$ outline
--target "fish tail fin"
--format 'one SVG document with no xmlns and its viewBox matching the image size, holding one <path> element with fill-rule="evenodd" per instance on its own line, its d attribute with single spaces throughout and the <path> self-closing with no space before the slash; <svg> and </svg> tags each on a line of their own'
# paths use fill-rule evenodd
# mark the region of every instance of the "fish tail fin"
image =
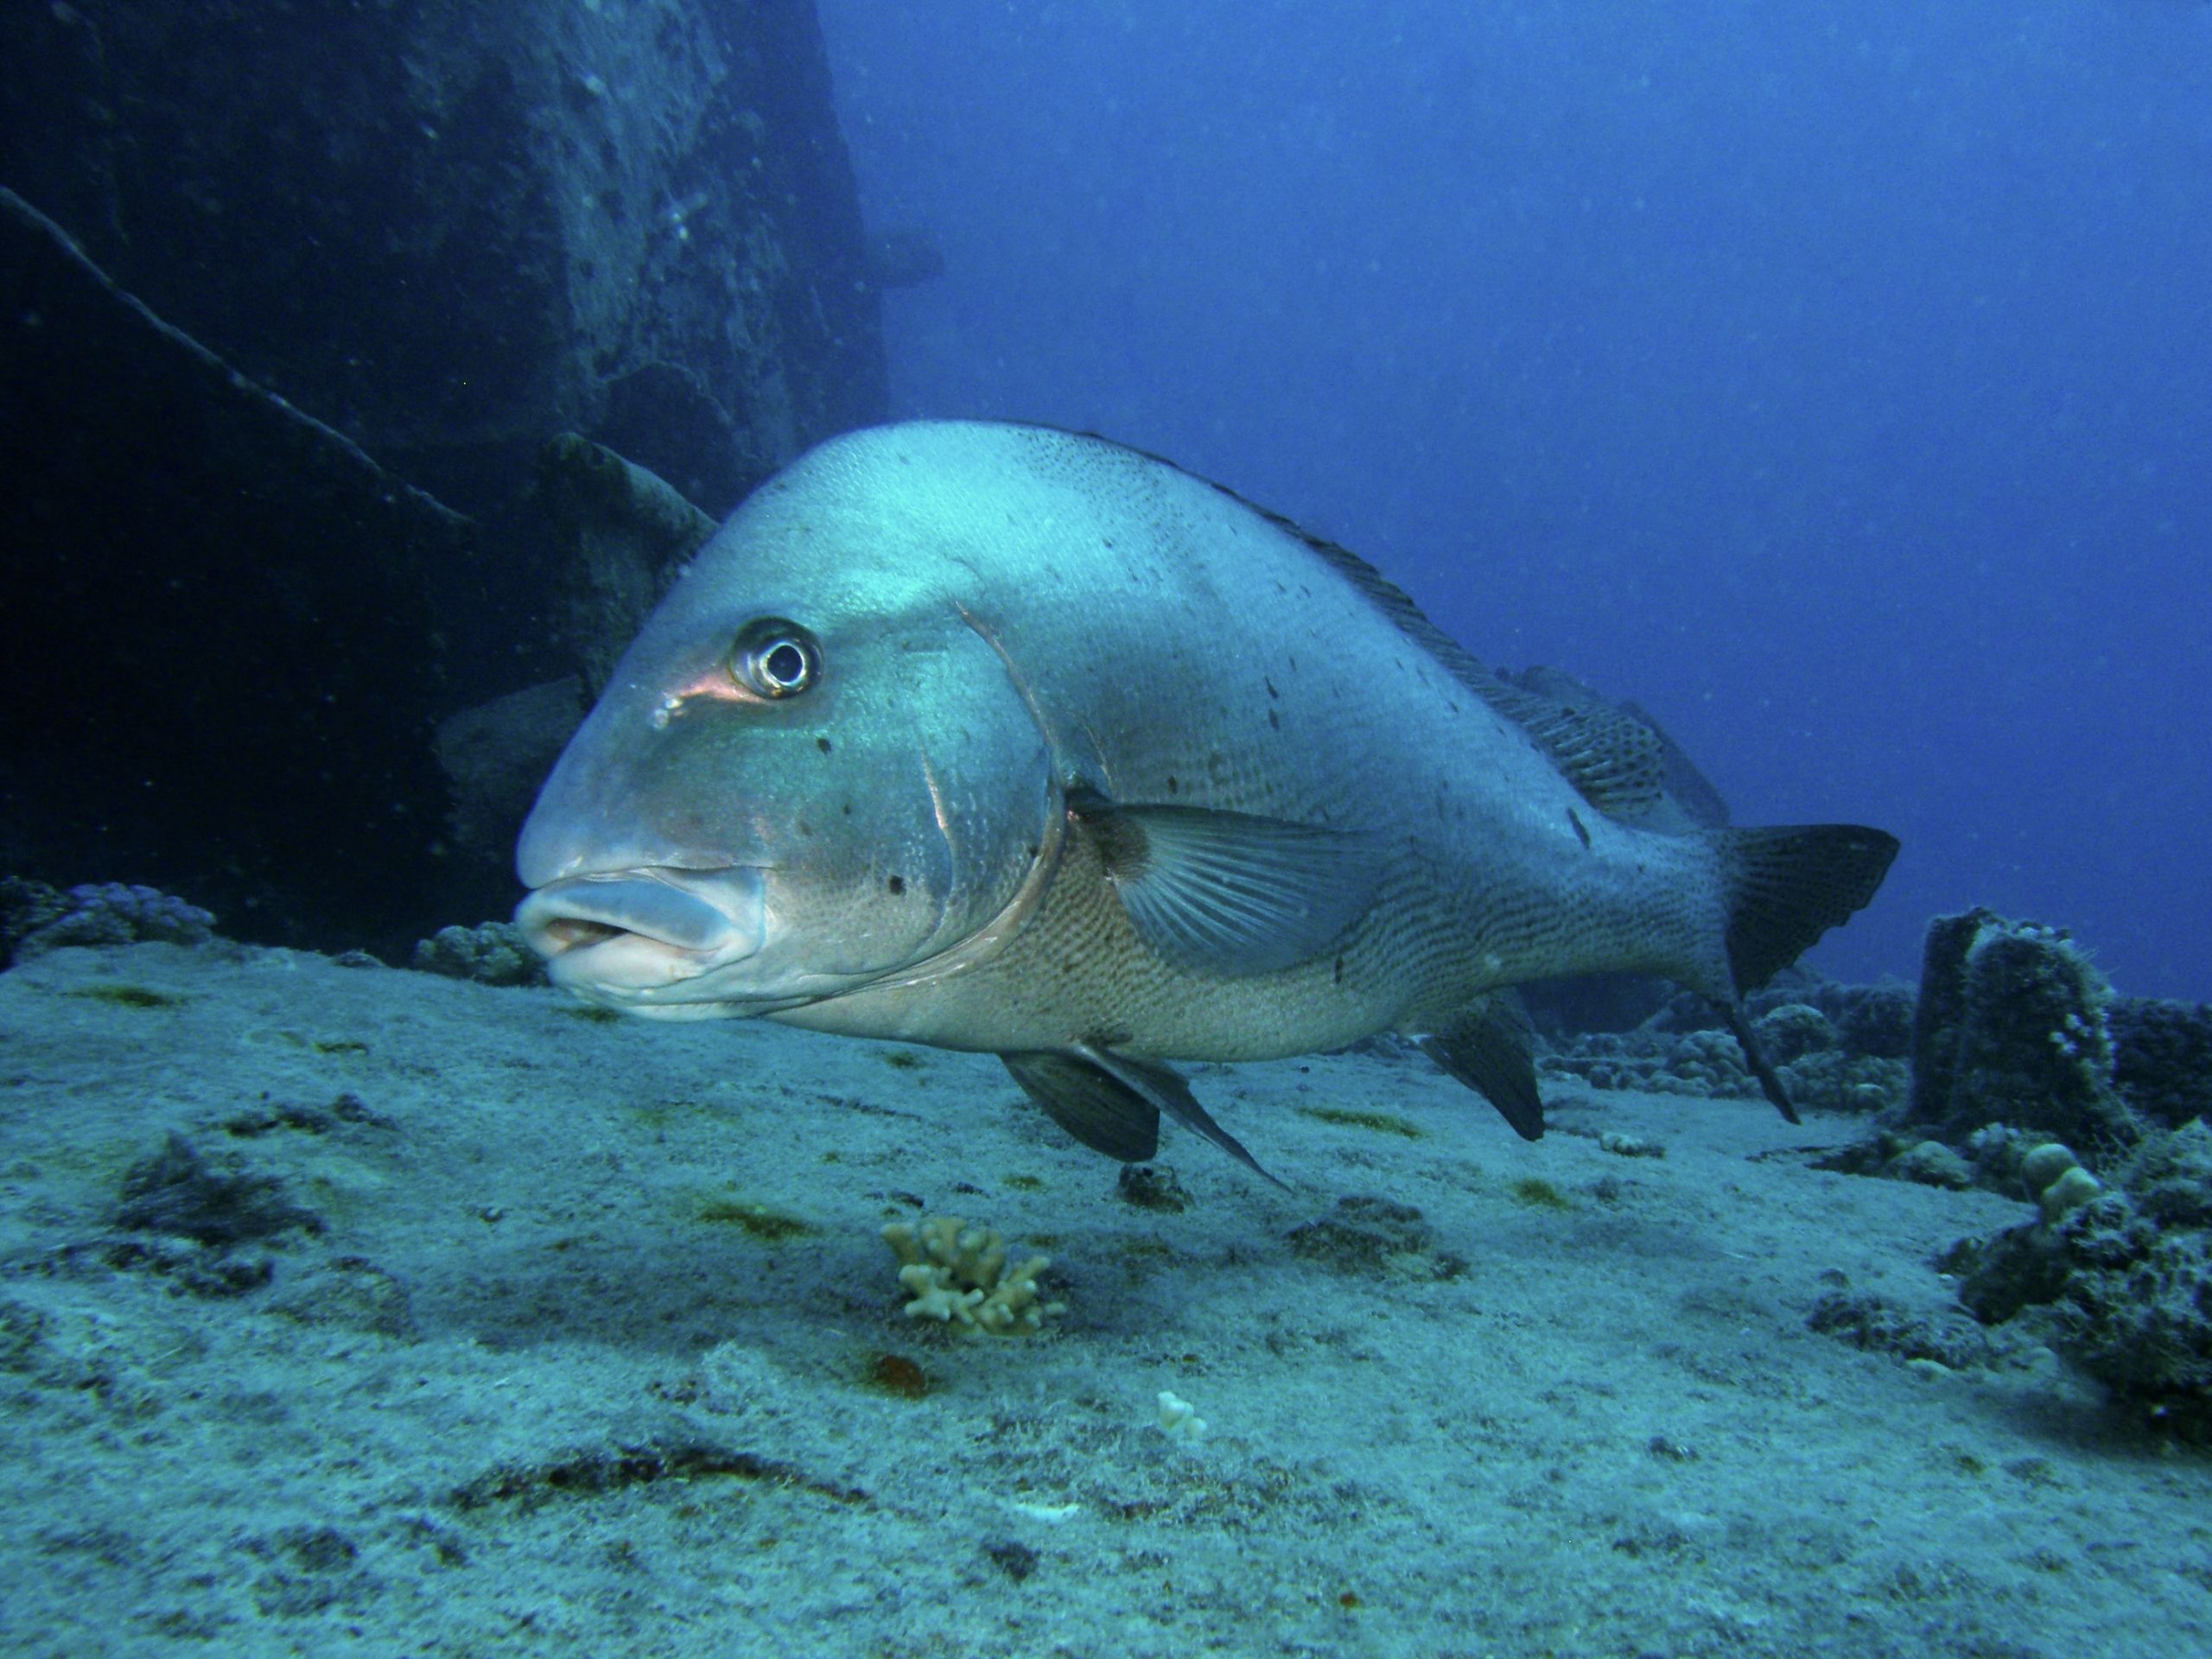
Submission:
<svg viewBox="0 0 2212 1659">
<path fill-rule="evenodd" d="M 1719 834 L 1728 890 L 1725 940 L 1732 991 L 1738 998 L 1763 985 L 1830 929 L 1843 923 L 1872 899 L 1900 846 L 1896 837 L 1878 830 L 1845 823 L 1731 830 Z"/>
</svg>

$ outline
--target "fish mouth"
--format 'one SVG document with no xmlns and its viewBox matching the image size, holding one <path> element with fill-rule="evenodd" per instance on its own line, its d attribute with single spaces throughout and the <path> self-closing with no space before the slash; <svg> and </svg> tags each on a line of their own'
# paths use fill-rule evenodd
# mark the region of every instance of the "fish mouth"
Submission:
<svg viewBox="0 0 2212 1659">
<path fill-rule="evenodd" d="M 594 1001 L 649 1011 L 652 1003 L 696 1004 L 709 1000 L 693 982 L 760 951 L 768 929 L 764 872 L 757 867 L 733 866 L 705 870 L 643 866 L 558 879 L 531 892 L 516 910 L 515 922 L 531 947 L 545 961 L 550 980 Z"/>
</svg>

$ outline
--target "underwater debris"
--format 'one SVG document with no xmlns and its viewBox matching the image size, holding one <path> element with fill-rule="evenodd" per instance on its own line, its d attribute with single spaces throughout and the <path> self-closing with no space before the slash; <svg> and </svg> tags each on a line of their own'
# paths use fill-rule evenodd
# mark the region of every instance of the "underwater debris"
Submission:
<svg viewBox="0 0 2212 1659">
<path fill-rule="evenodd" d="M 171 1235 L 215 1247 L 271 1237 L 296 1229 L 318 1234 L 324 1228 L 321 1217 L 285 1199 L 275 1178 L 214 1169 L 181 1135 L 171 1131 L 160 1150 L 130 1166 L 123 1179 L 117 1224 L 121 1229 Z"/>
<path fill-rule="evenodd" d="M 2107 1021 L 2113 1052 L 2113 1083 L 2133 1109 L 2149 1120 L 2174 1129 L 2212 1113 L 2212 1006 L 2145 998 L 2118 997 L 2111 1003 Z"/>
<path fill-rule="evenodd" d="M 598 1497 L 636 1486 L 723 1477 L 804 1490 L 845 1505 L 870 1505 L 874 1500 L 867 1491 L 848 1484 L 817 1478 L 791 1464 L 707 1443 L 689 1442 L 664 1445 L 651 1443 L 583 1452 L 538 1464 L 502 1465 L 452 1491 L 447 1501 L 463 1512 L 497 1503 L 514 1503 L 526 1512 L 556 1498 Z"/>
<path fill-rule="evenodd" d="M 2154 1132 L 2097 1181 L 2057 1142 L 2034 1146 L 2017 1159 L 2018 1181 L 2037 1202 L 2040 1218 L 1989 1237 L 1961 1240 L 1938 1264 L 1961 1275 L 1959 1300 L 1977 1319 L 1993 1325 L 2043 1308 L 2058 1350 L 2109 1389 L 2113 1401 L 2152 1425 L 2196 1440 L 2212 1439 L 2212 1133 L 2199 1121 L 2174 1132 Z"/>
<path fill-rule="evenodd" d="M 542 962 L 523 940 L 519 931 L 510 923 L 487 922 L 473 928 L 450 925 L 416 944 L 412 964 L 415 969 L 501 987 L 545 983 Z"/>
<path fill-rule="evenodd" d="M 1116 1180 L 1116 1195 L 1124 1202 L 1139 1208 L 1175 1213 L 1185 1211 L 1192 1200 L 1171 1167 L 1155 1164 L 1126 1164 L 1122 1166 Z"/>
<path fill-rule="evenodd" d="M 1357 1128 L 1413 1140 L 1423 1138 L 1425 1132 L 1416 1124 L 1397 1115 L 1378 1111 L 1327 1107 L 1301 1106 L 1296 1109 L 1302 1116 L 1336 1126 Z"/>
<path fill-rule="evenodd" d="M 1905 1362 L 1932 1363 L 1949 1370 L 1990 1367 L 2002 1362 L 2005 1355 L 1984 1331 L 1965 1317 L 1930 1318 L 1909 1312 L 1878 1294 L 1837 1291 L 1821 1297 L 1807 1317 L 1808 1328 L 1866 1351 L 1889 1353 Z"/>
<path fill-rule="evenodd" d="M 1916 1028 L 1910 1121 L 1955 1147 L 1991 1124 L 2005 1124 L 2063 1140 L 2094 1163 L 2138 1138 L 2139 1128 L 2113 1085 L 2113 1056 L 2107 1020 L 2112 990 L 2088 957 L 2061 930 L 2008 919 L 1980 909 L 1932 922 L 1927 938 Z"/>
<path fill-rule="evenodd" d="M 925 1397 L 931 1386 L 925 1368 L 908 1357 L 889 1352 L 877 1353 L 868 1370 L 868 1385 L 876 1392 L 915 1401 Z"/>
<path fill-rule="evenodd" d="M 0 944 L 12 937 L 13 960 L 24 963 L 59 948 L 117 945 L 152 941 L 197 946 L 213 938 L 214 918 L 212 912 L 150 887 L 120 883 L 80 884 L 60 894 L 41 884 L 11 882 L 6 930 L 0 930 Z"/>
<path fill-rule="evenodd" d="M 1286 1236 L 1293 1252 L 1338 1273 L 1359 1276 L 1395 1272 L 1412 1277 L 1443 1279 L 1458 1276 L 1469 1266 L 1465 1257 L 1435 1249 L 1433 1230 L 1418 1208 L 1368 1194 L 1339 1198 L 1332 1214 L 1295 1227 Z"/>
<path fill-rule="evenodd" d="M 706 1224 L 734 1225 L 754 1238 L 766 1243 L 779 1243 L 817 1231 L 814 1224 L 760 1202 L 718 1194 L 702 1199 L 697 1207 L 697 1219 Z"/>
<path fill-rule="evenodd" d="M 39 482 L 10 499 L 0 605 L 22 639 L 70 642 L 10 682 L 10 728 L 43 738 L 10 746 L 9 842 L 23 868 L 73 866 L 92 845 L 118 870 L 156 870 L 267 943 L 368 938 L 452 874 L 428 835 L 394 830 L 433 820 L 444 804 L 422 743 L 446 677 L 428 572 L 473 556 L 478 543 L 467 522 L 383 470 L 352 441 L 260 384 L 293 306 L 241 302 L 236 283 L 267 278 L 271 296 L 300 291 L 273 264 L 307 248 L 289 213 L 207 214 L 201 230 L 257 244 L 257 252 L 175 258 L 155 226 L 118 199 L 80 214 L 111 143 L 137 154 L 189 196 L 237 203 L 276 181 L 259 144 L 244 145 L 233 188 L 212 184 L 213 149 L 152 135 L 194 130 L 199 116 L 235 118 L 251 102 L 223 66 L 176 74 L 173 53 L 101 24 L 91 82 L 54 60 L 36 67 L 35 29 L 10 36 L 10 71 L 85 92 L 41 105 L 45 161 L 83 182 L 34 190 L 87 234 L 111 275 L 65 228 L 12 191 L 0 188 L 0 239 L 11 284 L 7 380 L 12 475 Z M 366 378 L 332 359 L 327 327 L 307 324 L 329 372 L 277 371 L 302 401 L 349 412 Z M 264 53 L 268 90 L 297 98 L 297 68 Z M 320 212 L 333 177 L 297 176 L 294 205 Z M 95 31 L 74 8 L 78 27 L 58 31 L 80 52 Z M 332 96 L 321 105 L 373 120 L 360 99 Z M 392 174 L 372 168 L 374 200 L 389 206 Z M 194 116 L 181 127 L 171 95 L 189 93 Z M 160 317 L 131 290 L 143 285 L 175 319 Z M 146 582 L 146 550 L 156 547 L 162 579 Z M 180 321 L 230 337 L 194 340 Z"/>
<path fill-rule="evenodd" d="M 1895 987 L 1856 988 L 1800 980 L 1784 990 L 1763 993 L 1750 1000 L 1755 1033 L 1799 1107 L 1859 1113 L 1881 1111 L 1903 1096 L 1909 1079 L 1898 1026 L 1900 1005 L 1909 1023 L 1910 995 Z M 1575 1077 L 1592 1088 L 1716 1098 L 1751 1098 L 1761 1087 L 1745 1063 L 1740 1045 L 1698 998 L 1678 997 L 1634 1031 L 1584 1033 L 1566 1039 L 1567 1046 L 1539 1061 L 1540 1071 L 1552 1077 Z"/>
<path fill-rule="evenodd" d="M 713 535 L 719 523 L 657 473 L 574 432 L 562 432 L 545 442 L 537 458 L 539 499 L 549 523 L 553 568 L 562 573 L 555 605 L 563 634 L 581 663 L 584 690 L 594 698 L 604 689 L 617 661 L 657 601 L 664 595 L 690 556 Z M 568 735 L 564 732 L 540 763 L 530 794 Z M 572 691 L 568 723 L 571 731 L 581 714 Z"/>
</svg>

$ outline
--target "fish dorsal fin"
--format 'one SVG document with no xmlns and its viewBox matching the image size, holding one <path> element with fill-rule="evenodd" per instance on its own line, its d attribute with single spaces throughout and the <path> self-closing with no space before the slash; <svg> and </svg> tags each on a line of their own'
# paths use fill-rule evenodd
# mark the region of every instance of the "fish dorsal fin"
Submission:
<svg viewBox="0 0 2212 1659">
<path fill-rule="evenodd" d="M 1477 688 L 1494 709 L 1523 727 L 1590 803 L 1610 817 L 1634 821 L 1649 815 L 1659 804 L 1664 793 L 1666 751 L 1659 735 L 1642 721 L 1611 706 L 1597 702 L 1572 704 L 1498 678 L 1492 688 Z"/>
<path fill-rule="evenodd" d="M 1276 971 L 1319 955 L 1367 911 L 1376 887 L 1379 862 L 1372 838 L 1357 833 L 1228 811 L 1177 806 L 1116 806 L 1090 791 L 1071 795 L 1069 810 L 1094 845 L 1127 912 L 1147 945 L 1165 960 L 1195 971 L 1241 977 Z"/>
<path fill-rule="evenodd" d="M 1593 807 L 1610 817 L 1635 821 L 1651 812 L 1666 796 L 1666 747 L 1649 727 L 1606 703 L 1581 708 L 1516 684 L 1484 663 L 1430 620 L 1409 595 L 1362 557 L 1213 480 L 1204 479 L 1169 460 L 1094 434 L 1077 435 L 1122 450 L 1198 480 L 1262 518 L 1302 544 L 1471 692 L 1522 729 Z"/>
<path fill-rule="evenodd" d="M 1620 711 L 1650 728 L 1661 745 L 1664 793 L 1691 829 L 1713 830 L 1728 827 L 1731 818 L 1728 804 L 1719 791 L 1689 758 L 1656 717 L 1633 700 L 1623 700 Z"/>
<path fill-rule="evenodd" d="M 1515 683 L 1482 662 L 1428 620 L 1408 595 L 1357 555 L 1301 529 L 1293 522 L 1255 506 L 1274 524 L 1296 537 L 1456 678 L 1496 711 L 1521 727 L 1592 806 L 1611 817 L 1634 820 L 1657 807 L 1665 790 L 1665 747 L 1658 735 L 1640 721 L 1599 700 L 1573 703 Z"/>
<path fill-rule="evenodd" d="M 1659 737 L 1641 721 L 1599 701 L 1580 707 L 1515 683 L 1485 664 L 1429 620 L 1408 594 L 1361 556 L 1215 483 L 1218 489 L 1301 543 L 1410 639 L 1495 711 L 1522 728 L 1592 805 L 1610 817 L 1634 820 L 1657 807 L 1665 791 L 1665 747 Z"/>
</svg>

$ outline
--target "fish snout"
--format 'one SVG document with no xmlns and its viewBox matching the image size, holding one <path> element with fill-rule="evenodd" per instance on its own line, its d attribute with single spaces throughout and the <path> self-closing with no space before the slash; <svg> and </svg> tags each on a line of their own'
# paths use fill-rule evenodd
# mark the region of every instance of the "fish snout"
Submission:
<svg viewBox="0 0 2212 1659">
<path fill-rule="evenodd" d="M 656 992 L 677 991 L 678 987 L 760 950 L 767 931 L 763 871 L 746 865 L 714 869 L 642 867 L 568 877 L 547 883 L 529 893 L 518 908 L 514 920 L 556 983 L 603 1001 L 626 1003 L 652 1001 Z"/>
</svg>

